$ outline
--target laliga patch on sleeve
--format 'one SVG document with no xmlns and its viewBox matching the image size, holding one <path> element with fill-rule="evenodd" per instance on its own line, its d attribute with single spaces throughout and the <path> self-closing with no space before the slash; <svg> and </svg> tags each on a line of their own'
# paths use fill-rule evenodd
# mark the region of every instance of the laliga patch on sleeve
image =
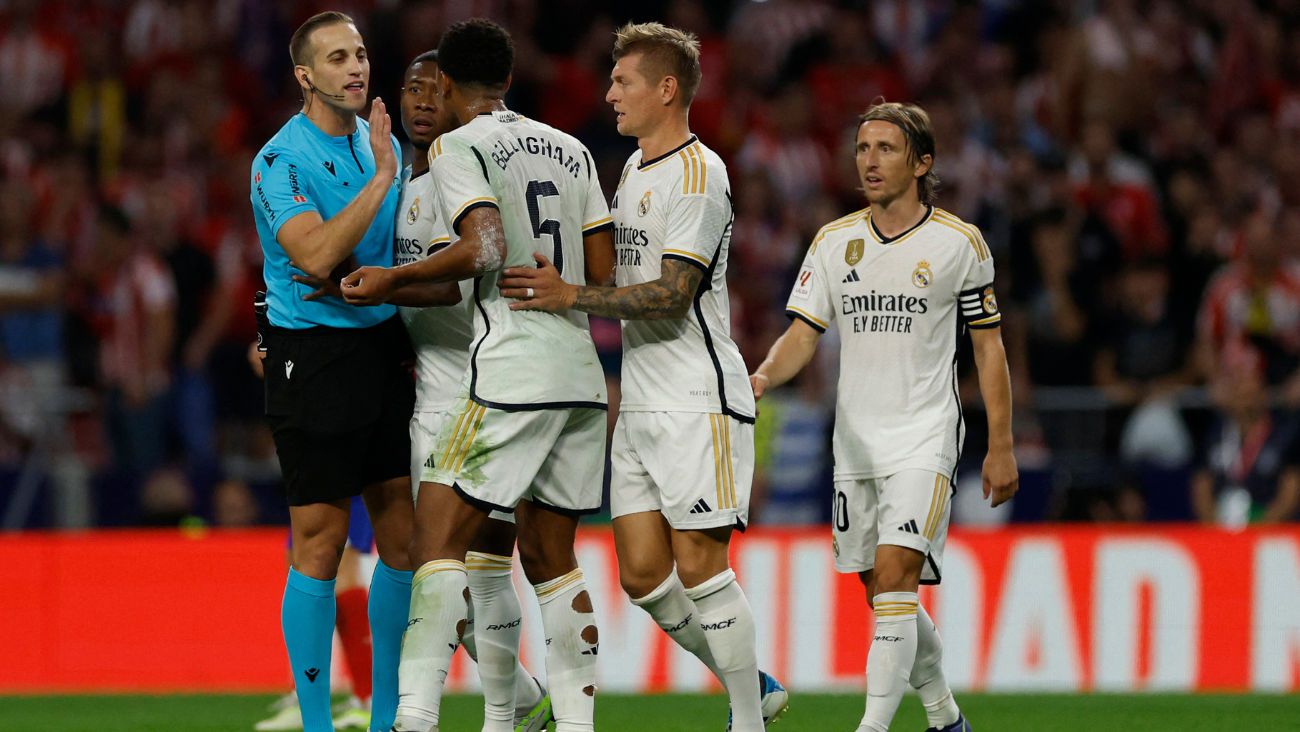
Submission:
<svg viewBox="0 0 1300 732">
<path fill-rule="evenodd" d="M 813 267 L 809 264 L 805 263 L 801 268 L 792 293 L 793 297 L 805 300 L 810 298 L 814 273 Z"/>
</svg>

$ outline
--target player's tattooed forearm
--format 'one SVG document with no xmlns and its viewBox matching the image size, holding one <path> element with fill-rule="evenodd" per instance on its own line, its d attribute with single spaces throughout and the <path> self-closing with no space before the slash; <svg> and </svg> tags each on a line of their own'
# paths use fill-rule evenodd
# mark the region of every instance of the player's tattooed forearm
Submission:
<svg viewBox="0 0 1300 732">
<path fill-rule="evenodd" d="M 650 320 L 683 318 L 688 310 L 704 273 L 699 267 L 677 259 L 664 259 L 661 265 L 661 275 L 658 280 L 622 288 L 600 287 L 579 287 L 574 307 L 591 314 L 612 318 Z"/>
</svg>

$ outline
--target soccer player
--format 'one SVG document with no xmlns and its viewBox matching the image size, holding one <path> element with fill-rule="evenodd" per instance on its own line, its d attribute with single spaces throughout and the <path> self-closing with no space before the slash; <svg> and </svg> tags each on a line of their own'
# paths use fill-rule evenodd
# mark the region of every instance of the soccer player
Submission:
<svg viewBox="0 0 1300 732">
<path fill-rule="evenodd" d="M 1010 381 L 999 326 L 992 255 L 977 228 L 930 204 L 938 181 L 933 172 L 935 145 L 929 118 L 919 106 L 882 102 L 862 115 L 856 135 L 856 165 L 869 207 L 823 226 L 810 246 L 786 307 L 793 322 L 750 379 L 756 397 L 792 378 L 813 356 L 819 336 L 835 321 L 842 341 L 834 439 L 835 483 L 832 543 L 837 571 L 859 573 L 876 616 L 876 630 L 867 663 L 868 694 L 859 732 L 886 732 L 908 683 L 917 689 L 934 732 L 970 732 L 953 697 L 942 672 L 942 644 L 934 624 L 918 601 L 918 585 L 939 583 L 955 474 L 965 433 L 955 375 L 959 340 L 969 331 L 988 419 L 989 445 L 983 468 L 983 493 L 997 507 L 1018 489 L 1018 472 L 1012 449 Z"/>
<path fill-rule="evenodd" d="M 515 537 L 514 516 L 493 510 L 467 555 L 468 583 L 471 597 L 462 643 L 478 665 L 485 698 L 485 718 L 509 722 L 521 732 L 543 730 L 549 718 L 549 700 L 541 684 L 518 663 L 522 610 L 511 576 Z M 407 69 L 401 100 L 401 121 L 416 155 L 403 174 L 403 192 L 398 211 L 394 265 L 400 266 L 421 260 L 449 245 L 449 232 L 436 207 L 434 178 L 429 173 L 428 151 L 437 137 L 458 127 L 458 122 L 436 96 L 437 51 L 419 55 Z M 412 476 L 419 476 L 469 366 L 472 331 L 469 283 L 448 283 L 455 297 L 465 300 L 451 306 L 399 308 L 417 354 L 416 408 L 410 424 Z"/>
<path fill-rule="evenodd" d="M 291 280 L 294 274 L 324 277 L 346 263 L 391 264 L 401 155 L 381 99 L 373 100 L 369 123 L 356 117 L 366 105 L 369 63 L 363 40 L 349 16 L 329 11 L 312 17 L 294 33 L 289 47 L 295 74 L 304 96 L 303 108 L 261 150 L 252 167 L 251 199 L 265 259 L 267 318 L 265 369 L 267 418 L 276 444 L 290 510 L 293 553 L 282 609 L 282 622 L 305 732 L 331 731 L 329 666 L 335 615 L 335 578 L 348 531 L 351 498 L 362 494 L 369 511 L 380 559 L 371 582 L 368 605 L 373 651 L 372 729 L 386 729 L 393 719 L 397 698 L 396 672 L 409 604 L 411 575 L 408 555 L 413 519 L 409 471 L 409 423 L 415 390 L 403 364 L 411 357 L 409 340 L 393 306 L 355 309 L 335 298 L 303 299 L 310 287 Z"/>
<path fill-rule="evenodd" d="M 395 268 L 363 267 L 342 280 L 348 302 L 377 305 L 406 284 L 474 280 L 468 292 L 474 320 L 470 365 L 423 467 L 412 552 L 417 571 L 401 668 L 401 696 L 395 730 L 437 730 L 443 680 L 467 619 L 466 555 L 491 511 L 518 511 L 519 544 L 525 572 L 537 591 L 547 643 L 547 671 L 557 732 L 592 730 L 598 631 L 573 546 L 579 515 L 599 510 L 607 408 L 603 375 L 584 315 L 512 311 L 495 285 L 503 267 L 531 264 L 534 251 L 548 251 L 571 281 L 607 281 L 612 274 L 613 251 L 608 210 L 590 154 L 575 138 L 509 111 L 502 100 L 512 76 L 513 43 L 505 29 L 482 19 L 453 24 L 440 40 L 437 82 L 440 98 L 461 126 L 435 140 L 429 152 L 435 210 L 457 240 L 426 258 Z M 485 719 L 484 732 L 510 729 L 498 720 Z"/>
<path fill-rule="evenodd" d="M 522 299 L 510 308 L 562 312 L 574 310 L 623 320 L 622 398 L 612 444 L 611 504 L 621 583 L 635 604 L 645 609 L 674 640 L 701 659 L 729 692 L 733 717 L 731 729 L 755 732 L 780 715 L 788 704 L 784 688 L 757 668 L 754 621 L 746 598 L 727 562 L 731 532 L 746 527 L 753 470 L 755 406 L 742 356 L 731 338 L 726 274 L 732 212 L 727 171 L 721 159 L 690 133 L 687 112 L 701 79 L 698 41 L 693 35 L 655 23 L 629 24 L 617 32 L 608 101 L 614 105 L 619 133 L 638 138 L 638 149 L 627 162 L 612 207 L 617 258 L 617 287 L 582 286 L 566 282 L 541 253 L 537 267 L 508 268 L 501 284 L 504 296 Z"/>
</svg>

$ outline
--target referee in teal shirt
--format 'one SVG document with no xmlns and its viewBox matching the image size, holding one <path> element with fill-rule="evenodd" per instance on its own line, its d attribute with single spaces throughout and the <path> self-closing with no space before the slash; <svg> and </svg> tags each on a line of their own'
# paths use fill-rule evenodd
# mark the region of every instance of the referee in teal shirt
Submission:
<svg viewBox="0 0 1300 732">
<path fill-rule="evenodd" d="M 393 305 L 357 309 L 334 297 L 320 297 L 312 283 L 339 279 L 359 265 L 392 265 L 401 153 L 381 99 L 375 98 L 368 123 L 357 116 L 366 105 L 370 70 L 367 50 L 351 17 L 329 11 L 312 17 L 293 34 L 290 51 L 305 106 L 260 151 L 251 170 L 251 199 L 264 257 L 268 325 L 263 325 L 266 412 L 280 461 L 292 524 L 292 561 L 282 607 L 282 621 L 305 732 L 331 732 L 329 668 L 335 616 L 334 583 L 348 531 L 351 497 L 362 495 L 371 519 L 380 560 L 371 583 L 369 609 L 374 655 L 371 730 L 389 731 L 395 717 L 401 636 L 407 624 L 411 585 L 408 551 L 413 526 L 409 424 L 414 405 L 414 385 L 405 364 L 415 359 L 402 322 Z"/>
</svg>

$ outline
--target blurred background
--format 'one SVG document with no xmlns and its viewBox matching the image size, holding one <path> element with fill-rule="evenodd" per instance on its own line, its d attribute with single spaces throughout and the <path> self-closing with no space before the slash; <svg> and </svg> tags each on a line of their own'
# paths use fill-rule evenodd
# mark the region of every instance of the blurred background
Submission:
<svg viewBox="0 0 1300 732">
<path fill-rule="evenodd" d="M 0 0 L 0 519 L 4 528 L 286 523 L 273 445 L 261 421 L 261 386 L 245 358 L 256 331 L 250 297 L 263 283 L 247 183 L 252 155 L 301 105 L 286 49 L 291 30 L 316 11 L 335 8 L 354 15 L 371 50 L 373 92 L 395 101 L 407 61 L 436 44 L 443 27 L 464 17 L 491 16 L 515 33 L 518 57 L 509 106 L 580 137 L 596 156 L 608 189 L 635 143 L 616 134 L 606 93 L 613 29 L 627 20 L 659 19 L 699 34 L 705 79 L 690 114 L 693 130 L 727 161 L 737 209 L 729 267 L 734 335 L 752 369 L 788 323 L 782 311 L 793 273 L 819 226 L 863 205 L 850 154 L 856 117 L 875 99 L 920 102 L 933 118 L 938 142 L 939 205 L 981 228 L 995 256 L 1015 398 L 1022 492 L 1005 511 L 979 510 L 976 491 L 958 491 L 954 523 L 1199 520 L 1233 525 L 1294 518 L 1300 493 L 1300 265 L 1300 2 L 1219 0 L 749 1 L 446 0 L 346 2 L 218 0 Z M 830 441 L 838 360 L 833 332 L 799 380 L 764 401 L 758 429 L 756 524 L 813 524 L 829 518 Z M 969 429 L 960 486 L 977 483 L 986 433 L 968 355 L 962 392 Z M 592 324 L 612 382 L 617 380 L 620 345 L 615 322 Z"/>
</svg>

